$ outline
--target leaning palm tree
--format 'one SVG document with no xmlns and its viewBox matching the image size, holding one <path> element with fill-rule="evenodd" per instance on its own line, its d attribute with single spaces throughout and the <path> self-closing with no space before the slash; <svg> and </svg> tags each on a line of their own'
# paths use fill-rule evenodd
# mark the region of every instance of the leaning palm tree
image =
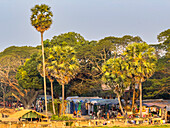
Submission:
<svg viewBox="0 0 170 128">
<path fill-rule="evenodd" d="M 75 77 L 79 70 L 79 62 L 77 58 L 76 60 L 75 52 L 73 48 L 69 46 L 62 47 L 60 46 L 55 46 L 52 48 L 50 48 L 49 53 L 48 61 L 50 62 L 48 66 L 47 67 L 48 70 L 53 70 L 52 76 L 56 79 L 59 84 L 62 85 L 62 115 L 64 115 L 64 85 L 68 84 L 72 78 L 73 79 Z"/>
<path fill-rule="evenodd" d="M 125 114 L 122 107 L 121 102 L 121 100 L 120 99 L 124 92 L 126 88 L 131 84 L 129 84 L 130 82 L 130 78 L 129 80 L 127 76 L 126 75 L 127 70 L 128 66 L 128 65 L 126 61 L 121 58 L 123 57 L 120 57 L 116 58 L 112 58 L 107 61 L 103 66 L 102 68 L 103 72 L 104 73 L 102 78 L 105 83 L 112 89 L 113 89 L 113 92 L 116 93 L 116 94 L 118 98 L 120 108 L 123 115 L 125 116 Z"/>
<path fill-rule="evenodd" d="M 40 5 L 35 5 L 35 7 L 31 9 L 32 13 L 30 20 L 31 18 L 31 22 L 32 26 L 34 26 L 35 27 L 37 31 L 41 33 L 41 40 L 42 48 L 43 64 L 43 72 L 44 76 L 43 74 L 44 80 L 44 90 L 45 100 L 46 114 L 47 116 L 47 104 L 46 89 L 46 85 L 45 70 L 45 61 L 44 52 L 43 37 L 43 33 L 50 28 L 50 27 L 52 23 L 52 19 L 53 15 L 51 11 L 50 12 L 50 7 L 44 4 Z"/>
<path fill-rule="evenodd" d="M 154 72 L 156 67 L 156 61 L 157 59 L 155 54 L 154 53 L 154 48 L 149 46 L 148 44 L 144 43 L 134 43 L 127 46 L 125 51 L 124 54 L 126 56 L 126 60 L 129 61 L 130 65 L 127 74 L 128 75 L 132 78 L 132 77 L 134 78 L 136 83 L 139 85 L 140 97 L 140 117 L 142 117 L 142 82 L 143 82 L 153 75 Z"/>
</svg>

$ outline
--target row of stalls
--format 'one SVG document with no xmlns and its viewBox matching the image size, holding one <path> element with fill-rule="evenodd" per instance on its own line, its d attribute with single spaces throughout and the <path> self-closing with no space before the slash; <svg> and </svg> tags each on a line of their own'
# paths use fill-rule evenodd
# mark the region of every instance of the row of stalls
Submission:
<svg viewBox="0 0 170 128">
<path fill-rule="evenodd" d="M 114 110 L 115 108 L 115 111 L 118 107 L 118 100 L 116 99 L 103 99 L 99 97 L 81 97 L 75 96 L 77 97 L 67 97 L 67 102 L 66 109 L 65 113 L 69 114 L 73 114 L 75 110 L 77 113 L 77 111 L 81 111 L 81 114 L 84 115 L 90 115 L 92 113 L 96 113 L 100 110 L 103 110 L 101 111 L 106 112 L 110 110 Z"/>
<path fill-rule="evenodd" d="M 65 113 L 69 114 L 73 114 L 75 110 L 76 112 L 81 110 L 81 114 L 84 115 L 91 115 L 91 113 L 97 114 L 98 111 L 104 112 L 110 112 L 108 111 L 116 112 L 116 115 L 120 112 L 119 107 L 119 103 L 117 98 L 113 99 L 103 99 L 99 97 L 80 97 L 76 96 L 74 97 L 67 97 L 67 102 L 66 109 Z M 163 119 L 170 120 L 170 101 L 168 101 L 161 99 L 155 100 L 155 98 L 152 102 L 152 100 L 143 100 L 143 107 L 142 114 L 143 112 L 143 117 L 151 117 L 149 116 L 155 117 L 159 117 Z M 136 108 L 133 113 L 131 112 L 129 113 L 127 112 L 128 115 L 134 115 L 135 112 L 137 116 L 134 117 L 139 117 L 140 110 L 139 109 L 139 105 L 137 105 Z M 122 103 L 124 103 L 123 101 Z"/>
<path fill-rule="evenodd" d="M 146 110 L 147 113 L 154 117 L 159 117 L 165 120 L 167 121 L 165 122 L 170 122 L 170 102 L 169 100 L 157 99 L 157 100 L 155 99 L 153 100 L 144 100 L 143 102 L 143 106 L 145 106 Z"/>
</svg>

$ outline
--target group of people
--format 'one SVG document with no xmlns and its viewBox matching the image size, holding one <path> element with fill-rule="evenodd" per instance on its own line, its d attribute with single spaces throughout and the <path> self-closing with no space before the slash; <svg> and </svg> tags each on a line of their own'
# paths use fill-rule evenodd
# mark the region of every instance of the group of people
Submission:
<svg viewBox="0 0 170 128">
<path fill-rule="evenodd" d="M 97 113 L 91 111 L 90 114 L 90 118 L 93 119 L 97 119 L 95 118 L 102 119 L 108 119 L 116 117 L 116 115 L 121 115 L 119 111 L 114 111 L 110 110 L 106 111 L 100 109 L 100 111 L 99 109 Z"/>
<path fill-rule="evenodd" d="M 35 106 L 33 105 L 35 104 L 32 105 L 33 109 L 37 111 L 38 112 L 43 112 L 44 108 L 44 107 L 43 103 L 44 104 L 43 100 L 39 99 L 38 99 Z"/>
<path fill-rule="evenodd" d="M 77 117 L 81 118 L 82 113 L 81 110 L 78 110 L 76 113 L 76 109 L 73 114 L 73 117 Z"/>
</svg>

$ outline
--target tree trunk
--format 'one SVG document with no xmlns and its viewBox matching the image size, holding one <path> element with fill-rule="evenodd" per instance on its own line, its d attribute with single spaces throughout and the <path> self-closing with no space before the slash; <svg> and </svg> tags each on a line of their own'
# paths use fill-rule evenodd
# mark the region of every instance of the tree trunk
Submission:
<svg viewBox="0 0 170 128">
<path fill-rule="evenodd" d="M 64 84 L 62 84 L 62 115 L 64 115 Z"/>
<path fill-rule="evenodd" d="M 139 83 L 140 96 L 140 116 L 142 119 L 142 82 Z"/>
<path fill-rule="evenodd" d="M 120 108 L 123 115 L 125 116 L 125 114 L 122 107 L 120 97 L 120 96 L 117 92 L 117 95 L 119 103 Z"/>
<path fill-rule="evenodd" d="M 25 107 L 25 109 L 30 109 L 31 107 L 28 103 Z"/>
<path fill-rule="evenodd" d="M 29 94 L 29 97 L 28 95 L 22 98 L 21 99 L 22 104 L 23 103 L 25 108 L 27 109 L 31 109 L 30 108 L 32 104 L 36 99 L 38 95 L 38 94 L 43 92 L 43 90 L 36 91 L 32 89 L 33 90 L 31 90 L 26 94 Z M 30 93 L 31 93 L 31 94 L 30 95 Z"/>
<path fill-rule="evenodd" d="M 47 117 L 47 102 L 46 89 L 46 78 L 45 74 L 46 76 L 45 69 L 45 60 L 44 51 L 43 38 L 43 32 L 41 32 L 41 38 L 42 50 L 43 64 L 43 70 L 44 84 L 44 91 L 45 103 L 46 115 Z"/>
<path fill-rule="evenodd" d="M 53 91 L 53 82 L 51 80 L 51 91 L 52 101 L 53 111 L 54 115 L 56 115 L 54 102 Z"/>
<path fill-rule="evenodd" d="M 130 111 L 133 111 L 135 100 L 136 91 L 135 90 L 135 85 L 133 85 L 133 93 L 132 106 L 132 110 Z"/>
<path fill-rule="evenodd" d="M 5 89 L 3 89 L 3 99 L 4 109 L 5 107 Z"/>
</svg>

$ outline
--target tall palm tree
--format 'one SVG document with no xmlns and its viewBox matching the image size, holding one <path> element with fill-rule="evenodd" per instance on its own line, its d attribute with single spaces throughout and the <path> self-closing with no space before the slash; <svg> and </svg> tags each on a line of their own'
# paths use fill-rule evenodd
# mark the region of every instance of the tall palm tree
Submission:
<svg viewBox="0 0 170 128">
<path fill-rule="evenodd" d="M 47 104 L 46 89 L 46 84 L 45 69 L 45 61 L 44 52 L 43 37 L 43 33 L 50 28 L 50 27 L 52 23 L 52 19 L 53 15 L 51 11 L 50 12 L 50 7 L 44 4 L 40 5 L 34 5 L 36 6 L 31 9 L 32 13 L 30 20 L 31 18 L 31 22 L 32 26 L 34 26 L 35 27 L 37 31 L 41 33 L 41 40 L 42 48 L 43 64 L 43 72 L 44 76 L 43 74 L 44 80 L 44 90 L 45 100 L 46 116 L 47 114 Z"/>
<path fill-rule="evenodd" d="M 45 72 L 47 77 L 49 80 L 51 84 L 51 91 L 52 103 L 54 116 L 56 114 L 55 109 L 54 101 L 53 88 L 54 77 L 51 76 L 52 70 L 47 69 L 48 63 L 47 64 L 48 60 L 46 60 L 46 63 L 45 68 L 46 72 Z M 40 63 L 38 66 L 38 70 L 41 76 L 43 76 L 42 64 Z"/>
<path fill-rule="evenodd" d="M 57 80 L 60 85 L 62 85 L 62 114 L 64 114 L 64 85 L 68 84 L 72 78 L 73 79 L 75 77 L 79 70 L 79 62 L 77 58 L 76 60 L 75 52 L 73 48 L 69 46 L 62 47 L 60 46 L 55 46 L 52 48 L 50 48 L 49 53 L 48 61 L 50 61 L 49 65 L 47 66 L 48 70 L 53 70 L 52 76 Z"/>
<path fill-rule="evenodd" d="M 133 92 L 132 105 L 131 112 L 133 110 L 135 102 L 136 92 L 135 88 L 138 78 L 134 75 L 136 70 L 134 70 L 133 66 L 135 62 L 133 59 L 136 57 L 136 53 L 135 55 L 136 49 L 135 48 L 131 48 L 131 50 L 128 50 L 128 53 L 126 49 L 123 54 L 125 55 L 127 60 L 128 64 L 127 76 L 131 79 L 131 85 Z M 131 57 L 128 56 L 129 54 L 130 56 Z"/>
<path fill-rule="evenodd" d="M 140 97 L 140 117 L 142 117 L 142 82 L 143 82 L 153 75 L 153 74 L 155 70 L 156 65 L 156 61 L 157 59 L 155 54 L 154 53 L 154 48 L 149 46 L 148 44 L 144 43 L 134 43 L 127 46 L 125 51 L 124 54 L 126 56 L 127 62 L 128 60 L 130 64 L 129 69 L 127 73 L 129 76 L 134 78 L 136 83 L 139 85 Z"/>
<path fill-rule="evenodd" d="M 117 57 L 119 58 L 112 58 L 107 61 L 103 66 L 102 69 L 104 74 L 103 75 L 103 80 L 112 90 L 113 88 L 114 93 L 116 93 L 118 98 L 119 103 L 122 114 L 125 116 L 125 114 L 122 107 L 120 98 L 123 94 L 125 90 L 130 84 L 129 85 L 130 81 L 126 75 L 127 70 L 128 66 L 127 62 L 125 60 L 124 61 L 122 57 Z"/>
</svg>

